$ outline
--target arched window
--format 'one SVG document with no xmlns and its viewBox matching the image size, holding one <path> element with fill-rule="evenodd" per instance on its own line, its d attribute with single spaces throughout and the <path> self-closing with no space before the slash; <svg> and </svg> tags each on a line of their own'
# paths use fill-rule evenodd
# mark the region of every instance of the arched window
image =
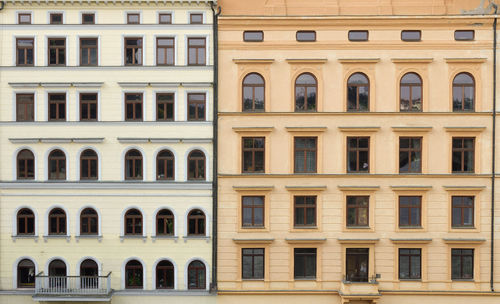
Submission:
<svg viewBox="0 0 500 304">
<path fill-rule="evenodd" d="M 24 208 L 20 210 L 19 210 L 17 214 L 17 234 L 20 235 L 34 235 L 35 233 L 35 218 L 34 214 L 30 209 Z"/>
<path fill-rule="evenodd" d="M 173 289 L 174 287 L 174 267 L 173 265 L 170 261 L 164 260 L 160 262 L 159 262 L 156 268 L 156 289 Z"/>
<path fill-rule="evenodd" d="M 49 154 L 48 161 L 48 179 L 51 180 L 65 180 L 66 178 L 66 157 L 64 153 L 60 150 L 54 150 Z"/>
<path fill-rule="evenodd" d="M 317 80 L 312 74 L 308 73 L 303 73 L 296 78 L 295 85 L 295 112 L 301 112 L 308 111 L 313 112 L 317 111 Z"/>
<path fill-rule="evenodd" d="M 29 150 L 25 149 L 19 152 L 17 156 L 17 179 L 21 179 L 25 180 L 34 179 L 34 161 L 35 161 L 33 153 Z"/>
<path fill-rule="evenodd" d="M 98 178 L 98 158 L 97 154 L 94 150 L 88 149 L 84 151 L 83 151 L 80 156 L 80 176 L 81 180 L 94 180 Z"/>
<path fill-rule="evenodd" d="M 407 73 L 401 78 L 400 85 L 400 111 L 405 112 L 422 112 L 422 82 L 421 78 L 418 74 L 414 73 Z"/>
<path fill-rule="evenodd" d="M 453 111 L 474 111 L 475 107 L 475 82 L 473 76 L 468 73 L 460 73 L 454 78 L 453 83 Z"/>
<path fill-rule="evenodd" d="M 91 208 L 86 208 L 81 212 L 80 217 L 80 234 L 83 235 L 97 235 L 98 233 L 98 216 L 97 212 L 93 209 Z"/>
<path fill-rule="evenodd" d="M 205 157 L 204 153 L 199 150 L 194 150 L 189 154 L 188 159 L 188 180 L 204 180 L 205 178 Z"/>
<path fill-rule="evenodd" d="M 23 259 L 18 263 L 17 270 L 17 288 L 34 288 L 35 286 L 35 266 L 33 262 L 31 260 L 27 259 Z"/>
<path fill-rule="evenodd" d="M 66 288 L 66 282 L 67 270 L 65 262 L 61 260 L 57 259 L 52 261 L 49 265 L 49 287 L 58 289 L 59 288 Z"/>
<path fill-rule="evenodd" d="M 188 235 L 205 235 L 205 225 L 206 221 L 205 219 L 205 215 L 202 211 L 198 209 L 193 209 L 188 215 Z"/>
<path fill-rule="evenodd" d="M 49 235 L 56 235 L 60 234 L 65 235 L 66 233 L 66 216 L 65 211 L 59 208 L 54 208 L 49 214 Z"/>
<path fill-rule="evenodd" d="M 205 289 L 206 287 L 206 272 L 205 265 L 200 261 L 196 260 L 192 262 L 191 262 L 188 267 L 188 289 Z"/>
<path fill-rule="evenodd" d="M 175 170 L 174 167 L 174 160 L 175 160 L 174 156 L 172 152 L 168 150 L 163 150 L 158 153 L 157 158 L 157 180 L 170 180 L 174 179 Z"/>
<path fill-rule="evenodd" d="M 156 219 L 156 227 L 157 225 L 156 234 L 159 235 L 174 235 L 174 217 L 173 213 L 169 210 L 165 209 L 161 209 L 157 214 Z"/>
<path fill-rule="evenodd" d="M 262 76 L 256 73 L 250 73 L 244 78 L 243 83 L 242 89 L 243 95 L 243 111 L 246 112 L 260 111 L 264 111 L 265 99 L 265 82 Z"/>
<path fill-rule="evenodd" d="M 131 209 L 126 212 L 125 217 L 125 235 L 142 235 L 143 231 L 143 222 L 142 215 L 140 211 L 136 209 Z"/>
<path fill-rule="evenodd" d="M 131 260 L 126 264 L 125 269 L 125 288 L 128 289 L 142 289 L 143 287 L 143 269 L 142 265 L 139 261 L 135 260 Z"/>
<path fill-rule="evenodd" d="M 348 111 L 369 111 L 369 79 L 365 74 L 361 73 L 355 73 L 349 77 L 347 87 L 347 99 L 348 103 L 347 107 Z"/>
<path fill-rule="evenodd" d="M 142 180 L 143 178 L 143 158 L 141 153 L 137 150 L 133 149 L 133 150 L 128 151 L 125 156 L 125 179 L 130 180 Z"/>
<path fill-rule="evenodd" d="M 90 259 L 85 259 L 80 265 L 80 288 L 83 289 L 93 289 L 98 288 L 98 266 L 96 262 Z"/>
</svg>

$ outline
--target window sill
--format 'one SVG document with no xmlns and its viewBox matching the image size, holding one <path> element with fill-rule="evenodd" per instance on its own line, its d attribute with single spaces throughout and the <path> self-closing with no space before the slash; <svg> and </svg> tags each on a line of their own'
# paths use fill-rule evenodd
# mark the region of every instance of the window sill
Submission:
<svg viewBox="0 0 500 304">
<path fill-rule="evenodd" d="M 295 281 L 317 281 L 317 278 L 315 277 L 313 278 L 294 278 Z"/>
<path fill-rule="evenodd" d="M 361 282 L 347 281 L 343 280 L 342 283 L 345 284 L 349 285 L 352 284 L 356 284 L 371 285 L 375 285 L 373 284 L 377 285 L 380 283 L 378 282 L 373 280 L 371 281 L 365 282 Z"/>
<path fill-rule="evenodd" d="M 318 229 L 318 226 L 294 226 L 293 229 L 296 230 L 307 230 L 311 229 L 315 230 Z"/>
<path fill-rule="evenodd" d="M 346 229 L 364 229 L 368 230 L 372 228 L 368 226 L 347 226 Z"/>
<path fill-rule="evenodd" d="M 32 239 L 36 242 L 38 242 L 39 236 L 37 235 L 12 235 L 11 237 L 14 242 L 18 239 Z"/>
<path fill-rule="evenodd" d="M 183 239 L 185 243 L 189 240 L 206 240 L 207 243 L 209 243 L 211 238 L 210 236 L 183 236 Z"/>
<path fill-rule="evenodd" d="M 399 281 L 404 282 L 422 282 L 422 279 L 399 279 Z"/>
<path fill-rule="evenodd" d="M 71 238 L 71 236 L 69 235 L 44 235 L 43 238 L 46 243 L 48 240 L 49 239 L 66 239 L 67 242 L 69 242 Z"/>
<path fill-rule="evenodd" d="M 455 227 L 453 227 L 452 225 L 451 229 L 456 230 L 472 230 L 477 229 L 476 227 L 472 226 Z"/>
<path fill-rule="evenodd" d="M 102 235 L 88 235 L 82 234 L 84 235 L 76 235 L 75 238 L 77 242 L 81 239 L 97 239 L 100 243 L 102 240 Z"/>
<path fill-rule="evenodd" d="M 157 240 L 174 240 L 175 243 L 177 243 L 179 238 L 178 236 L 167 236 L 169 235 L 162 236 L 164 235 L 157 236 L 157 235 L 155 236 L 151 236 L 152 241 L 155 242 Z"/>
<path fill-rule="evenodd" d="M 263 278 L 242 278 L 243 283 L 244 282 L 246 281 L 255 282 L 259 282 L 259 281 L 263 282 L 266 280 Z"/>
<path fill-rule="evenodd" d="M 421 226 L 401 226 L 398 228 L 402 230 L 407 229 L 423 229 L 423 227 Z"/>
<path fill-rule="evenodd" d="M 452 279 L 452 282 L 475 282 L 475 280 L 473 279 Z"/>
<path fill-rule="evenodd" d="M 133 239 L 140 240 L 142 239 L 145 243 L 147 239 L 147 236 L 139 235 L 121 235 L 120 237 L 120 241 L 122 242 L 126 239 L 132 240 Z"/>
<path fill-rule="evenodd" d="M 265 226 L 242 226 L 241 229 L 259 230 L 261 230 L 265 229 Z"/>
</svg>

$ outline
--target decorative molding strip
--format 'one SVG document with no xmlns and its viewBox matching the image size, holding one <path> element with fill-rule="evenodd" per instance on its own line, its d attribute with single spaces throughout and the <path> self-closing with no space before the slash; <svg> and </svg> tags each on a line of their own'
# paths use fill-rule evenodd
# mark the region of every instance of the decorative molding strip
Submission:
<svg viewBox="0 0 500 304">
<path fill-rule="evenodd" d="M 273 59 L 233 59 L 233 62 L 236 64 L 271 64 L 276 61 Z"/>
<path fill-rule="evenodd" d="M 380 130 L 382 128 L 377 126 L 358 127 L 339 126 L 338 129 L 342 132 L 376 132 Z"/>
<path fill-rule="evenodd" d="M 429 185 L 430 186 L 422 186 L 420 185 L 416 186 L 410 185 L 397 185 L 395 186 L 390 186 L 390 188 L 394 191 L 428 191 L 432 189 L 433 187 Z"/>
<path fill-rule="evenodd" d="M 285 127 L 288 132 L 324 132 L 328 129 L 327 128 L 326 126 L 319 126 L 317 127 Z"/>
<path fill-rule="evenodd" d="M 209 138 L 126 138 L 118 137 L 117 140 L 121 143 L 211 143 L 213 139 Z"/>
<path fill-rule="evenodd" d="M 487 58 L 445 58 L 445 61 L 448 63 L 476 63 L 478 64 L 483 63 L 487 61 Z"/>
<path fill-rule="evenodd" d="M 102 143 L 104 140 L 104 138 L 9 138 L 10 143 Z"/>
<path fill-rule="evenodd" d="M 348 186 L 338 185 L 338 189 L 342 191 L 376 191 L 380 189 L 380 186 Z"/>
<path fill-rule="evenodd" d="M 72 87 L 93 88 L 99 88 L 103 86 L 103 82 L 42 82 L 38 83 L 28 82 L 9 82 L 8 84 L 14 88 L 35 88 L 39 87 L 52 88 L 67 88 Z"/>
<path fill-rule="evenodd" d="M 51 4 L 58 5 L 61 3 L 64 5 L 69 4 L 73 5 L 78 4 L 82 5 L 83 4 L 89 5 L 90 4 L 102 4 L 106 5 L 111 4 L 116 5 L 116 3 L 134 5 L 141 4 L 145 4 L 152 5 L 150 4 L 158 5 L 159 3 L 168 4 L 175 4 L 194 3 L 198 4 L 202 3 L 206 4 L 213 3 L 217 3 L 217 0 L 125 0 L 86 0 L 60 0 L 56 1 L 50 0 L 8 0 L 4 1 L 8 4 L 13 5 L 19 4 L 24 5 L 28 4 L 30 5 L 35 4 L 39 5 L 43 3 L 47 5 Z"/>
<path fill-rule="evenodd" d="M 433 58 L 393 58 L 390 60 L 394 63 L 420 63 L 418 64 L 425 63 L 429 63 L 433 62 Z"/>
<path fill-rule="evenodd" d="M 300 59 L 286 59 L 286 63 L 287 62 L 290 64 L 325 64 L 328 60 L 329 59 L 323 58 L 312 58 L 310 59 L 304 58 Z"/>
<path fill-rule="evenodd" d="M 443 188 L 447 191 L 481 191 L 487 188 L 485 187 L 487 186 L 443 186 Z"/>
<path fill-rule="evenodd" d="M 192 87 L 203 88 L 212 87 L 212 83 L 208 82 L 118 82 L 118 85 L 123 88 L 140 88 L 153 87 L 162 88 L 169 87 L 167 88 L 178 87 L 185 87 L 189 88 Z"/>
<path fill-rule="evenodd" d="M 350 64 L 357 63 L 361 64 L 372 63 L 372 64 L 380 62 L 380 58 L 339 58 L 338 61 L 343 64 Z"/>
<path fill-rule="evenodd" d="M 233 131 L 238 133 L 249 132 L 272 132 L 274 129 L 274 127 L 232 127 Z"/>
<path fill-rule="evenodd" d="M 488 127 L 444 127 L 447 133 L 448 132 L 483 132 Z"/>
<path fill-rule="evenodd" d="M 393 126 L 392 129 L 395 132 L 428 132 L 432 131 L 433 127 L 431 126 L 414 127 L 410 126 Z"/>
<path fill-rule="evenodd" d="M 272 191 L 274 188 L 274 186 L 233 186 L 233 190 L 238 191 Z"/>
<path fill-rule="evenodd" d="M 327 187 L 326 185 L 323 185 L 319 186 L 285 186 L 285 188 L 289 191 L 323 191 L 327 189 Z"/>
<path fill-rule="evenodd" d="M 327 240 L 327 238 L 285 238 L 285 241 L 290 244 L 314 244 L 325 243 Z"/>
<path fill-rule="evenodd" d="M 337 239 L 340 243 L 345 244 L 374 244 L 378 242 L 379 240 L 379 238 L 369 239 L 359 239 L 343 238 L 339 238 Z"/>
<path fill-rule="evenodd" d="M 172 190 L 211 190 L 212 184 L 210 181 L 204 182 L 176 182 L 174 181 L 168 182 L 101 182 L 74 181 L 68 182 L 34 182 L 0 182 L 0 189 L 83 189 L 87 190 L 92 189 L 127 189 Z M 34 196 L 41 196 L 39 193 Z M 89 193 L 84 194 L 89 196 Z M 55 195 L 54 193 L 49 195 Z"/>
<path fill-rule="evenodd" d="M 432 242 L 432 238 L 411 239 L 395 238 L 391 238 L 392 243 L 397 244 L 427 244 L 431 242 Z"/>
<path fill-rule="evenodd" d="M 233 242 L 239 244 L 269 244 L 273 242 L 274 242 L 275 239 L 273 238 L 233 238 Z"/>
<path fill-rule="evenodd" d="M 463 238 L 443 238 L 443 241 L 448 244 L 478 244 L 486 242 L 486 239 L 474 238 L 467 239 Z"/>
</svg>

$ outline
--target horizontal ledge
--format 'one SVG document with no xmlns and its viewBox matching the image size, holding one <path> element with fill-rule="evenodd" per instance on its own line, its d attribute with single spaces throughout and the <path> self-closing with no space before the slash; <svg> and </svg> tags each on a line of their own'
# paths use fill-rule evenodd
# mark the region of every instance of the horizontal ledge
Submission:
<svg viewBox="0 0 500 304">
<path fill-rule="evenodd" d="M 393 238 L 389 239 L 395 244 L 426 244 L 432 242 L 432 238 L 411 239 Z"/>
<path fill-rule="evenodd" d="M 402 126 L 393 126 L 392 129 L 395 132 L 429 132 L 434 128 L 431 126 L 420 127 Z"/>
<path fill-rule="evenodd" d="M 380 189 L 380 186 L 347 186 L 339 185 L 338 188 L 339 190 L 344 191 L 376 191 Z"/>
<path fill-rule="evenodd" d="M 445 58 L 445 61 L 448 63 L 483 63 L 487 61 L 487 58 Z"/>
<path fill-rule="evenodd" d="M 400 185 L 396 185 L 394 186 L 390 186 L 390 188 L 394 191 L 427 191 L 432 189 L 434 187 L 432 186 L 424 186 Z"/>
<path fill-rule="evenodd" d="M 325 58 L 298 58 L 296 59 L 286 59 L 286 63 L 287 62 L 290 64 L 303 64 L 301 63 L 308 64 L 323 64 L 327 62 L 329 60 Z"/>
<path fill-rule="evenodd" d="M 211 87 L 213 83 L 205 82 L 118 82 L 118 86 L 125 88 L 135 88 L 156 87 Z"/>
<path fill-rule="evenodd" d="M 327 127 L 323 126 L 318 126 L 320 127 L 285 127 L 288 132 L 323 132 L 327 130 Z"/>
<path fill-rule="evenodd" d="M 433 62 L 433 58 L 393 58 L 390 60 L 394 63 L 429 63 Z"/>
<path fill-rule="evenodd" d="M 121 143 L 211 143 L 213 139 L 207 138 L 124 138 L 118 137 L 117 140 Z"/>
<path fill-rule="evenodd" d="M 468 239 L 456 238 L 444 238 L 443 241 L 448 244 L 471 244 L 476 243 L 474 244 L 482 243 L 486 242 L 486 239 L 476 239 L 472 238 Z"/>
<path fill-rule="evenodd" d="M 232 127 L 233 131 L 238 132 L 236 133 L 247 132 L 272 132 L 274 129 L 274 127 Z"/>
<path fill-rule="evenodd" d="M 46 143 L 72 143 L 70 142 L 77 143 L 102 143 L 104 140 L 104 138 L 9 138 L 9 141 L 13 143 L 39 143 L 37 142 Z"/>
<path fill-rule="evenodd" d="M 285 238 L 285 241 L 290 244 L 307 244 L 322 243 L 326 242 L 327 239 L 325 238 Z"/>
<path fill-rule="evenodd" d="M 338 60 L 339 62 L 344 64 L 347 63 L 376 63 L 380 62 L 380 58 L 339 58 Z"/>
<path fill-rule="evenodd" d="M 322 191 L 327 189 L 327 186 L 323 185 L 319 186 L 285 186 L 286 189 L 290 191 Z"/>
<path fill-rule="evenodd" d="M 102 87 L 103 83 L 104 82 L 37 82 L 39 83 L 31 82 L 9 82 L 8 84 L 13 87 L 16 88 L 32 88 L 41 87 L 56 88 L 79 87 L 95 88 Z"/>
<path fill-rule="evenodd" d="M 271 64 L 276 60 L 272 59 L 233 59 L 233 62 L 237 64 Z"/>
<path fill-rule="evenodd" d="M 443 188 L 447 191 L 481 191 L 487 188 L 485 187 L 487 186 L 443 186 Z"/>
<path fill-rule="evenodd" d="M 343 244 L 374 244 L 378 242 L 379 240 L 378 238 L 374 239 L 352 239 L 342 238 L 338 238 L 338 241 Z"/>
<path fill-rule="evenodd" d="M 270 191 L 274 189 L 274 186 L 233 186 L 233 190 L 238 191 Z"/>
<path fill-rule="evenodd" d="M 481 132 L 487 129 L 485 128 L 487 127 L 444 127 L 447 132 Z"/>
<path fill-rule="evenodd" d="M 338 129 L 343 132 L 376 132 L 380 130 L 381 128 L 377 126 L 358 127 L 353 127 L 339 126 Z"/>
<path fill-rule="evenodd" d="M 273 238 L 256 238 L 252 239 L 248 238 L 248 239 L 237 238 L 233 238 L 233 242 L 240 244 L 268 244 L 274 242 L 275 239 Z"/>
</svg>

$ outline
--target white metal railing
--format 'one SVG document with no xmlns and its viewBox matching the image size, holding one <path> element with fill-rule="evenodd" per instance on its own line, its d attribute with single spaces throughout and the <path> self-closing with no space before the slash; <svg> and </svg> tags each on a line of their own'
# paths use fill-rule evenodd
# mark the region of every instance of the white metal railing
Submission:
<svg viewBox="0 0 500 304">
<path fill-rule="evenodd" d="M 111 294 L 111 272 L 104 276 L 45 276 L 42 272 L 35 276 L 35 295 L 52 295 L 57 296 L 66 295 L 70 296 L 79 295 L 84 295 L 105 296 Z"/>
</svg>

